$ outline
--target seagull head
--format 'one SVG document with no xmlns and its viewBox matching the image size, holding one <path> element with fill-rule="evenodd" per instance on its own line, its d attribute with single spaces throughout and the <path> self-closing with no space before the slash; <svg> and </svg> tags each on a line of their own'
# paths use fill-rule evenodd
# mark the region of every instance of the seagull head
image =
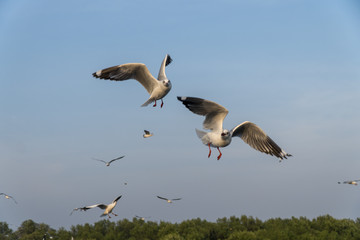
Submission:
<svg viewBox="0 0 360 240">
<path fill-rule="evenodd" d="M 224 129 L 221 134 L 221 138 L 226 139 L 230 136 L 230 132 L 228 130 Z"/>
<path fill-rule="evenodd" d="M 166 80 L 162 80 L 163 85 L 167 88 L 171 88 L 172 84 L 171 86 L 171 83 L 169 79 L 164 79 Z"/>
</svg>

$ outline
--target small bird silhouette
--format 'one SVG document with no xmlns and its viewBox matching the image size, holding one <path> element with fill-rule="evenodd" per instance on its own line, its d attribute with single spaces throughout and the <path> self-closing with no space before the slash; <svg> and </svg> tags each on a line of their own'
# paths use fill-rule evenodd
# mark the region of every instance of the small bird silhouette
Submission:
<svg viewBox="0 0 360 240">
<path fill-rule="evenodd" d="M 101 161 L 101 162 L 105 163 L 106 166 L 110 166 L 111 163 L 115 161 L 123 158 L 124 157 L 126 156 L 122 156 L 111 160 L 107 162 L 103 160 L 94 158 L 93 159 L 97 161 Z"/>
<path fill-rule="evenodd" d="M 144 130 L 144 132 L 143 137 L 146 138 L 153 136 L 153 133 L 151 133 L 147 130 Z"/>
<path fill-rule="evenodd" d="M 9 195 L 4 193 L 0 193 L 0 196 L 5 195 L 3 196 L 7 199 L 12 199 L 17 205 L 17 202 L 13 197 Z"/>
<path fill-rule="evenodd" d="M 168 203 L 172 203 L 174 201 L 180 200 L 183 198 L 170 199 L 159 196 L 157 196 L 157 198 L 167 201 Z"/>
</svg>

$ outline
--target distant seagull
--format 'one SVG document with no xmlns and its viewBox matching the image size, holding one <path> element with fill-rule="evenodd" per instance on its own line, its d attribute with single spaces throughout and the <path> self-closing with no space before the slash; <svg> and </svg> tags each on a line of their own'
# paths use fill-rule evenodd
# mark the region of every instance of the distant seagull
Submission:
<svg viewBox="0 0 360 240">
<path fill-rule="evenodd" d="M 164 200 L 165 200 L 169 203 L 172 203 L 174 201 L 181 200 L 181 198 L 172 199 L 168 199 L 163 197 L 157 196 L 157 198 Z"/>
<path fill-rule="evenodd" d="M 115 161 L 123 158 L 124 157 L 126 156 L 122 156 L 111 160 L 108 162 L 105 161 L 100 159 L 92 158 L 95 160 L 100 161 L 104 163 L 105 163 L 106 166 L 110 166 L 111 163 Z"/>
<path fill-rule="evenodd" d="M 153 136 L 153 133 L 151 133 L 147 130 L 144 130 L 144 132 L 143 137 L 146 138 Z"/>
<path fill-rule="evenodd" d="M 5 195 L 3 196 L 7 199 L 12 199 L 17 205 L 17 202 L 13 197 L 9 195 L 4 193 L 0 193 L 0 197 L 1 195 Z"/>
<path fill-rule="evenodd" d="M 151 217 L 142 217 L 135 215 L 135 218 L 137 218 L 141 220 L 146 221 L 144 220 Z"/>
<path fill-rule="evenodd" d="M 358 185 L 358 183 L 360 180 L 349 180 L 351 181 L 346 181 L 342 182 L 344 185 L 345 184 Z M 342 183 L 341 182 L 337 182 L 339 183 L 337 184 L 341 184 Z"/>
<path fill-rule="evenodd" d="M 228 110 L 222 106 L 214 102 L 200 98 L 190 97 L 177 97 L 189 110 L 196 114 L 205 116 L 205 119 L 203 123 L 203 128 L 211 130 L 210 132 L 206 132 L 196 129 L 197 136 L 201 139 L 203 143 L 209 147 L 209 152 L 208 157 L 211 157 L 211 147 L 216 147 L 219 152 L 218 160 L 221 158 L 222 154 L 219 147 L 226 147 L 231 143 L 232 137 L 237 136 L 243 139 L 248 144 L 255 149 L 264 153 L 276 156 L 281 160 L 291 155 L 287 153 L 278 146 L 262 129 L 253 123 L 246 121 L 238 125 L 229 131 L 223 128 L 223 121 L 228 113 Z"/>
<path fill-rule="evenodd" d="M 104 69 L 98 71 L 92 74 L 96 78 L 120 81 L 131 79 L 134 79 L 141 83 L 150 95 L 149 99 L 143 104 L 140 106 L 146 106 L 154 101 L 155 103 L 152 107 L 156 107 L 156 100 L 161 100 L 161 108 L 163 105 L 163 98 L 167 95 L 170 90 L 172 86 L 170 80 L 166 76 L 165 71 L 165 67 L 172 62 L 171 56 L 167 54 L 164 59 L 159 70 L 158 79 L 155 79 L 151 74 L 145 64 L 139 63 L 129 63 L 111 67 Z"/>
<path fill-rule="evenodd" d="M 102 217 L 107 215 L 110 219 L 111 218 L 110 213 L 111 213 L 116 216 L 118 215 L 113 213 L 112 212 L 112 211 L 116 205 L 118 200 L 122 197 L 122 195 L 118 197 L 113 201 L 113 202 L 107 205 L 103 204 L 97 204 L 89 206 L 82 207 L 73 209 L 73 210 L 70 214 L 71 216 L 73 212 L 78 210 L 83 211 L 87 211 L 87 210 L 92 208 L 99 207 L 101 209 L 105 209 L 104 213 L 101 215 L 99 216 Z"/>
</svg>

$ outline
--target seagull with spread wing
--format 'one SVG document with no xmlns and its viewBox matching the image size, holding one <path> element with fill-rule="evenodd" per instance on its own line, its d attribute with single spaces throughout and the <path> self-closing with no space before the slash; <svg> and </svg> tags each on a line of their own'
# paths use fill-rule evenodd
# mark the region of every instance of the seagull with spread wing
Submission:
<svg viewBox="0 0 360 240">
<path fill-rule="evenodd" d="M 151 132 L 147 130 L 144 130 L 143 138 L 144 136 L 144 138 L 148 138 L 154 135 L 152 134 L 154 133 L 149 133 Z"/>
<path fill-rule="evenodd" d="M 3 196 L 7 199 L 12 199 L 17 205 L 17 202 L 13 197 L 9 195 L 4 193 L 0 193 L 0 196 L 4 195 Z"/>
<path fill-rule="evenodd" d="M 285 158 L 292 156 L 279 147 L 262 129 L 252 122 L 246 121 L 238 125 L 231 130 L 223 129 L 223 121 L 228 113 L 228 110 L 222 106 L 214 102 L 200 98 L 190 97 L 177 97 L 185 106 L 187 108 L 192 112 L 199 115 L 205 116 L 205 119 L 203 123 L 203 128 L 211 130 L 210 132 L 201 131 L 196 129 L 197 136 L 201 139 L 203 143 L 209 147 L 209 152 L 208 157 L 211 157 L 211 147 L 216 147 L 219 153 L 217 160 L 221 159 L 222 154 L 219 148 L 228 146 L 231 142 L 232 138 L 236 136 L 241 138 L 245 142 L 258 151 L 278 157 L 280 161 Z"/>
<path fill-rule="evenodd" d="M 81 207 L 73 209 L 73 210 L 70 214 L 71 216 L 73 212 L 76 211 L 80 210 L 81 211 L 86 211 L 93 208 L 99 207 L 101 209 L 105 210 L 102 215 L 99 216 L 102 217 L 107 215 L 110 219 L 111 218 L 110 213 L 114 215 L 115 216 L 117 216 L 118 215 L 112 212 L 116 205 L 118 200 L 122 197 L 122 195 L 113 200 L 113 202 L 107 205 L 105 204 L 97 204 L 89 206 Z"/>
<path fill-rule="evenodd" d="M 172 86 L 170 80 L 166 76 L 165 71 L 165 67 L 169 65 L 172 61 L 171 57 L 167 54 L 163 60 L 159 71 L 158 78 L 153 77 L 148 69 L 145 64 L 139 63 L 129 63 L 111 67 L 100 70 L 92 74 L 93 76 L 97 78 L 109 80 L 122 81 L 126 80 L 133 79 L 137 80 L 147 91 L 150 95 L 149 99 L 143 104 L 141 106 L 146 106 L 155 101 L 154 108 L 156 105 L 156 100 L 161 100 L 161 109 L 163 105 L 163 98 L 167 95 L 170 90 Z"/>
<path fill-rule="evenodd" d="M 360 180 L 360 179 L 358 180 L 354 180 L 346 181 L 342 182 L 343 184 L 358 185 L 358 183 Z M 337 182 L 339 183 L 337 184 L 341 184 L 341 182 Z"/>
<path fill-rule="evenodd" d="M 168 203 L 172 203 L 174 201 L 180 200 L 183 198 L 170 199 L 159 196 L 157 196 L 157 198 L 167 201 Z"/>
<path fill-rule="evenodd" d="M 115 161 L 123 158 L 124 157 L 126 156 L 122 156 L 117 158 L 116 158 L 109 161 L 108 162 L 100 159 L 93 158 L 94 160 L 99 161 L 105 163 L 106 166 L 110 166 L 111 163 Z"/>
</svg>

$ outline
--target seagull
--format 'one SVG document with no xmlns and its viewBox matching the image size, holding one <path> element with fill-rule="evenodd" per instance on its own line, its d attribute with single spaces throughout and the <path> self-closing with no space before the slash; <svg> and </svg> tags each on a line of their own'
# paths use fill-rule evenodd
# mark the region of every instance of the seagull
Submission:
<svg viewBox="0 0 360 240">
<path fill-rule="evenodd" d="M 201 139 L 203 143 L 209 147 L 208 159 L 211 155 L 211 147 L 216 147 L 219 152 L 217 160 L 221 159 L 222 154 L 219 148 L 228 146 L 231 142 L 232 138 L 236 136 L 242 138 L 244 142 L 245 142 L 258 151 L 278 157 L 281 161 L 284 157 L 286 160 L 288 156 L 292 156 L 280 148 L 262 129 L 252 122 L 246 121 L 238 125 L 231 130 L 223 129 L 223 121 L 228 113 L 228 110 L 222 106 L 212 101 L 194 97 L 176 97 L 180 101 L 192 112 L 199 115 L 205 116 L 205 119 L 203 123 L 203 128 L 211 130 L 210 132 L 206 132 L 196 129 L 197 136 Z"/>
<path fill-rule="evenodd" d="M 117 216 L 117 214 L 112 213 L 112 211 L 115 207 L 117 203 L 117 202 L 122 196 L 122 195 L 113 200 L 113 202 L 107 205 L 105 204 L 97 204 L 89 206 L 81 207 L 73 209 L 73 210 L 70 214 L 71 216 L 73 212 L 78 210 L 83 211 L 87 211 L 87 210 L 92 208 L 99 207 L 101 209 L 105 209 L 104 213 L 101 215 L 99 216 L 102 217 L 107 215 L 110 219 L 111 218 L 110 213 L 111 213 L 115 216 Z"/>
<path fill-rule="evenodd" d="M 5 195 L 3 196 L 7 199 L 12 199 L 17 205 L 17 202 L 13 197 L 9 195 L 4 193 L 0 193 L 0 197 L 1 195 Z"/>
<path fill-rule="evenodd" d="M 135 218 L 137 218 L 143 221 L 146 221 L 144 220 L 151 217 L 142 217 L 135 215 Z"/>
<path fill-rule="evenodd" d="M 360 180 L 349 180 L 351 181 L 346 181 L 342 182 L 344 185 L 345 184 L 358 185 L 358 183 Z M 342 183 L 341 182 L 337 182 L 339 183 L 337 184 L 341 184 Z"/>
<path fill-rule="evenodd" d="M 168 199 L 163 197 L 157 196 L 157 198 L 164 200 L 165 200 L 169 203 L 173 203 L 172 202 L 177 200 L 181 200 L 181 198 L 172 199 Z"/>
<path fill-rule="evenodd" d="M 105 163 L 106 166 L 110 166 L 110 164 L 114 161 L 121 159 L 126 156 L 122 156 L 111 160 L 108 162 L 105 161 L 100 159 L 92 158 L 95 160 L 100 161 L 104 163 Z"/>
<path fill-rule="evenodd" d="M 153 133 L 151 133 L 147 130 L 144 130 L 144 132 L 143 137 L 146 138 L 153 136 Z"/>
<path fill-rule="evenodd" d="M 161 65 L 157 79 L 153 77 L 148 69 L 145 64 L 139 63 L 129 63 L 111 67 L 100 70 L 92 74 L 93 76 L 97 78 L 110 80 L 121 81 L 130 79 L 134 79 L 141 83 L 150 95 L 149 99 L 145 103 L 141 105 L 143 107 L 148 105 L 153 102 L 155 102 L 153 107 L 156 107 L 156 100 L 161 100 L 161 109 L 163 105 L 163 98 L 167 95 L 170 90 L 172 86 L 171 82 L 166 76 L 165 71 L 165 67 L 172 62 L 171 56 L 167 54 L 163 60 Z"/>
</svg>

